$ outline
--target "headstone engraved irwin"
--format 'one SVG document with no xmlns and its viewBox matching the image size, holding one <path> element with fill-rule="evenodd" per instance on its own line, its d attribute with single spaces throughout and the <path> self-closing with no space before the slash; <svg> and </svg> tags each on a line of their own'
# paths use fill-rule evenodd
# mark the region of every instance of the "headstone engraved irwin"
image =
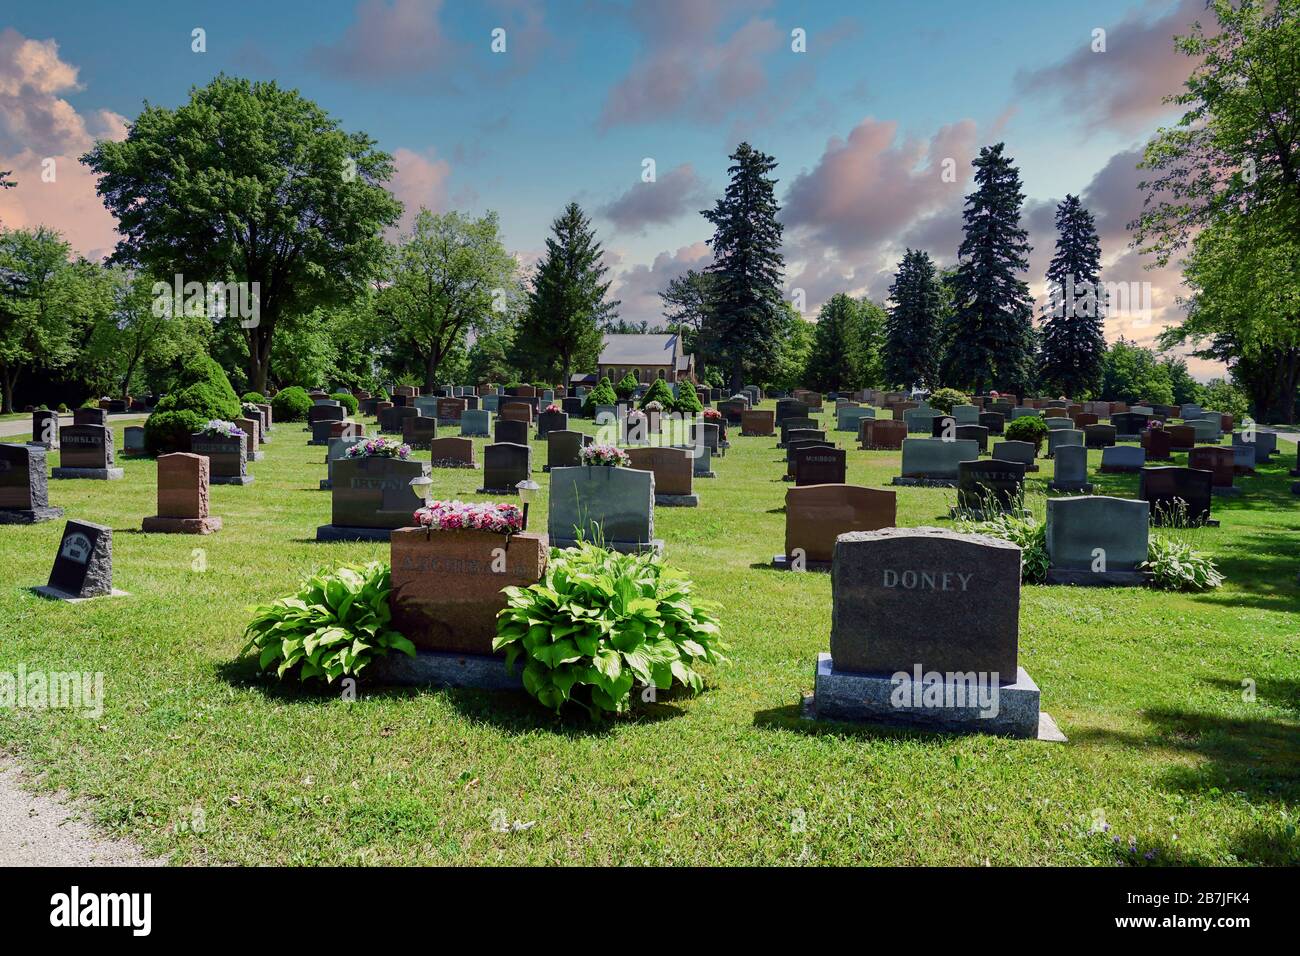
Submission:
<svg viewBox="0 0 1300 956">
<path fill-rule="evenodd" d="M 410 485 L 411 477 L 430 475 L 430 465 L 423 462 L 378 456 L 352 458 L 342 458 L 334 463 L 332 487 L 332 522 L 317 528 L 317 541 L 364 540 L 388 540 L 391 529 L 410 526 L 414 512 L 424 504 Z"/>
<path fill-rule="evenodd" d="M 1003 540 L 937 528 L 914 527 L 842 534 L 836 542 L 832 574 L 832 624 L 829 654 L 819 654 L 811 710 L 818 719 L 844 719 L 916 726 L 950 732 L 982 732 L 1016 737 L 1062 739 L 1049 717 L 1040 723 L 1039 690 L 1018 662 L 1018 618 L 1020 598 L 1020 548 Z"/>
<path fill-rule="evenodd" d="M 112 529 L 92 522 L 70 520 L 66 523 L 47 586 L 33 588 L 34 592 L 42 596 L 67 601 L 76 601 L 105 596 L 124 596 L 126 592 L 115 589 L 112 583 Z"/>
</svg>

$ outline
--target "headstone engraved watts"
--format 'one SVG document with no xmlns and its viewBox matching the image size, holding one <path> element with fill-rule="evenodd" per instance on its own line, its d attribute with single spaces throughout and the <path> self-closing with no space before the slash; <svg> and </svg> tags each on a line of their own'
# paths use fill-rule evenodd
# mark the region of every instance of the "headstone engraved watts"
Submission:
<svg viewBox="0 0 1300 956">
<path fill-rule="evenodd" d="M 158 514 L 143 519 L 142 530 L 147 533 L 209 534 L 222 528 L 222 518 L 209 515 L 209 458 L 188 452 L 161 455 L 157 460 L 158 474 L 157 483 Z"/>
<path fill-rule="evenodd" d="M 47 586 L 33 588 L 34 592 L 44 597 L 68 601 L 76 601 L 105 596 L 124 596 L 125 592 L 115 589 L 112 583 L 112 528 L 90 522 L 70 520 L 66 523 Z"/>
<path fill-rule="evenodd" d="M 0 443 L 0 524 L 32 524 L 63 517 L 63 509 L 49 505 L 46 463 L 47 452 L 43 446 Z"/>
<path fill-rule="evenodd" d="M 51 479 L 78 479 L 119 480 L 124 477 L 123 469 L 114 466 L 114 442 L 111 430 L 103 425 L 86 424 L 63 427 L 60 437 L 60 466 L 51 470 Z"/>
<path fill-rule="evenodd" d="M 1093 486 L 1087 479 L 1087 449 L 1081 444 L 1072 444 L 1059 447 L 1054 458 L 1054 478 L 1049 484 L 1050 490 L 1091 493 Z"/>
<path fill-rule="evenodd" d="M 797 486 L 787 490 L 785 504 L 785 552 L 773 557 L 773 567 L 783 570 L 830 571 L 836 538 L 841 534 L 852 531 L 867 531 L 894 526 L 896 522 L 896 492 L 844 484 Z"/>
<path fill-rule="evenodd" d="M 1213 477 L 1209 471 L 1171 466 L 1144 468 L 1140 474 L 1139 499 L 1149 502 L 1152 523 L 1157 525 L 1202 524 L 1214 526 L 1219 523 L 1211 517 Z"/>
<path fill-rule="evenodd" d="M 908 725 L 949 732 L 979 732 L 1029 738 L 1063 739 L 1049 717 L 1040 722 L 1039 689 L 1018 662 L 1018 621 L 1020 586 L 1020 548 L 1001 539 L 922 527 L 846 533 L 837 538 L 832 569 L 832 624 L 829 654 L 819 654 L 810 709 L 818 719 L 851 720 Z"/>
<path fill-rule="evenodd" d="M 1149 506 L 1147 502 L 1103 496 L 1077 496 L 1048 499 L 1046 517 L 1046 545 L 1050 562 L 1047 578 L 1048 584 L 1067 584 L 1091 586 L 1139 586 L 1147 583 L 1151 576 L 1138 568 L 1147 558 L 1148 544 Z"/>
<path fill-rule="evenodd" d="M 959 462 L 958 510 L 978 516 L 1000 511 L 1005 512 L 1020 506 L 1023 501 L 1025 466 L 1022 462 L 992 459 Z"/>
<path fill-rule="evenodd" d="M 337 459 L 333 467 L 331 524 L 317 527 L 317 541 L 362 540 L 387 540 L 390 530 L 410 525 L 415 511 L 423 505 L 423 501 L 410 486 L 410 480 L 417 476 L 430 474 L 430 464 L 422 462 L 379 456 Z"/>
<path fill-rule="evenodd" d="M 574 468 L 556 468 L 551 471 L 551 486 L 548 501 L 548 534 L 552 547 L 572 547 L 579 538 L 619 552 L 663 551 L 663 541 L 654 537 L 654 476 L 652 472 L 628 468 L 601 466 L 582 466 Z"/>
<path fill-rule="evenodd" d="M 668 447 L 634 448 L 628 450 L 632 468 L 651 472 L 654 477 L 655 505 L 669 507 L 696 507 L 699 503 L 699 496 L 693 490 L 694 467 L 689 451 Z"/>
</svg>

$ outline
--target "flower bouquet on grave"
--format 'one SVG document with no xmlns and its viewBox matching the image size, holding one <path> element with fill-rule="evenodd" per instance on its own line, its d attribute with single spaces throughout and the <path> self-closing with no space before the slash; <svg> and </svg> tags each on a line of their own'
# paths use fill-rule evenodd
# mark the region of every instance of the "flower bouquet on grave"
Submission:
<svg viewBox="0 0 1300 956">
<path fill-rule="evenodd" d="M 561 413 L 563 410 L 561 406 L 554 403 L 550 403 L 544 408 L 544 413 Z"/>
<path fill-rule="evenodd" d="M 245 417 L 255 420 L 260 420 L 261 410 L 257 404 L 250 402 L 242 402 L 241 407 Z"/>
<path fill-rule="evenodd" d="M 581 464 L 587 466 L 628 467 L 631 463 L 630 456 L 612 443 L 585 445 L 579 449 L 579 459 Z"/>
<path fill-rule="evenodd" d="M 384 437 L 374 437 L 348 447 L 345 452 L 345 457 L 351 459 L 374 457 L 385 457 L 406 460 L 410 459 L 411 449 L 409 445 Z"/>
<path fill-rule="evenodd" d="M 486 502 L 468 503 L 453 501 L 432 501 L 427 505 L 415 511 L 413 517 L 418 526 L 431 530 L 478 530 L 507 535 L 523 530 L 523 510 L 515 504 Z"/>
<path fill-rule="evenodd" d="M 703 417 L 707 423 L 716 423 L 721 421 L 724 416 L 718 409 L 710 407 L 703 410 Z"/>
<path fill-rule="evenodd" d="M 232 422 L 221 420 L 210 420 L 195 434 L 207 438 L 245 438 L 245 432 Z"/>
</svg>

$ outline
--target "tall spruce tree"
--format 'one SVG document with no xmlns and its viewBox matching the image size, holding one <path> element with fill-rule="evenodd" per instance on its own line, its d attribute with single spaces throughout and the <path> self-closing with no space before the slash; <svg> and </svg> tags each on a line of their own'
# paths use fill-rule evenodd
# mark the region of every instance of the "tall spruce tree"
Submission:
<svg viewBox="0 0 1300 956">
<path fill-rule="evenodd" d="M 859 385 L 859 371 L 854 365 L 862 320 L 861 305 L 845 293 L 838 293 L 824 304 L 819 312 L 805 374 L 805 385 L 819 391 L 850 390 Z"/>
<path fill-rule="evenodd" d="M 1020 211 L 1023 197 L 1019 172 L 1000 144 L 983 148 L 974 163 L 976 188 L 966 199 L 964 214 L 964 237 L 959 250 L 959 263 L 951 284 L 954 297 L 954 324 L 945 367 L 952 379 L 944 384 L 956 387 L 970 387 L 979 392 L 991 386 L 1021 394 L 1033 377 L 1033 307 L 1027 283 L 1019 276 L 1027 269 L 1030 247 L 1025 230 L 1020 227 Z"/>
<path fill-rule="evenodd" d="M 1055 394 L 1063 394 L 1079 400 L 1097 394 L 1101 384 L 1105 352 L 1104 321 L 1108 304 L 1106 291 L 1099 285 L 1101 250 L 1093 215 L 1071 194 L 1057 206 L 1055 219 L 1058 235 L 1055 253 L 1047 271 L 1049 301 L 1043 311 L 1038 372 L 1041 385 Z"/>
<path fill-rule="evenodd" d="M 594 368 L 599 355 L 603 326 L 614 318 L 620 301 L 606 298 L 611 281 L 603 279 L 608 270 L 602 261 L 603 250 L 587 217 L 577 203 L 571 202 L 552 224 L 553 235 L 546 240 L 546 255 L 537 268 L 528 297 L 527 308 L 514 337 L 514 356 L 517 367 L 543 372 L 558 371 L 562 376 L 562 384 L 568 387 L 574 368 Z"/>
<path fill-rule="evenodd" d="M 896 387 L 920 386 L 933 389 L 940 386 L 939 375 L 943 333 L 943 293 L 934 263 L 926 251 L 909 249 L 905 253 L 890 289 L 891 306 L 885 324 L 882 363 L 885 382 Z"/>
<path fill-rule="evenodd" d="M 783 319 L 781 289 L 784 261 L 780 252 L 782 228 L 776 217 L 779 210 L 774 191 L 776 180 L 767 176 L 776 166 L 775 159 L 742 142 L 731 156 L 730 179 L 726 192 L 713 208 L 701 212 L 716 228 L 710 241 L 715 259 L 708 272 L 714 277 L 714 306 L 707 319 L 706 338 L 715 343 L 718 357 L 730 376 L 731 389 L 741 389 L 746 375 L 768 376 L 774 372 L 780 359 L 780 328 Z"/>
</svg>

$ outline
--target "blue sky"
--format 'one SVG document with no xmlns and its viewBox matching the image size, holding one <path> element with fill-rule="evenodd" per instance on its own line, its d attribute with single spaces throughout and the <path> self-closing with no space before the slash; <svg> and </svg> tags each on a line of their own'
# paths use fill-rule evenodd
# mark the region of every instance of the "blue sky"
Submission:
<svg viewBox="0 0 1300 956">
<path fill-rule="evenodd" d="M 21 186 L 0 198 L 0 216 L 8 226 L 47 221 L 88 254 L 102 253 L 112 242 L 111 220 L 94 208 L 93 183 L 69 158 L 43 193 L 25 172 L 46 156 L 75 157 L 93 137 L 121 135 L 144 101 L 172 107 L 219 72 L 277 80 L 317 101 L 349 130 L 365 130 L 398 160 L 394 190 L 407 206 L 499 212 L 508 245 L 527 266 L 541 249 L 550 220 L 572 198 L 589 210 L 607 250 L 627 318 L 657 318 L 657 291 L 674 275 L 707 262 L 708 225 L 698 214 L 724 186 L 728 153 L 744 138 L 778 159 L 790 289 L 802 288 L 812 309 L 836 290 L 885 297 L 890 272 L 906 244 L 921 245 L 943 262 L 955 257 L 970 160 L 983 144 L 1004 140 L 1022 169 L 1034 254 L 1030 280 L 1036 289 L 1051 251 L 1051 206 L 1068 192 L 1081 193 L 1097 214 L 1111 279 L 1152 282 L 1157 321 L 1128 328 L 1119 320 L 1107 331 L 1148 341 L 1173 314 L 1177 274 L 1144 272 L 1122 229 L 1142 201 L 1133 164 L 1150 132 L 1173 116 L 1159 98 L 1176 90 L 1188 67 L 1170 41 L 1200 10 L 1197 0 L 1096 0 L 1092 2 L 866 3 L 671 0 L 650 4 L 581 0 L 234 2 L 89 4 L 51 1 L 9 7 L 0 17 L 0 168 L 16 167 Z M 206 30 L 206 53 L 191 51 L 191 30 Z M 491 52 L 492 30 L 505 29 L 506 53 Z M 641 183 L 642 161 L 655 160 L 657 181 Z M 794 29 L 806 31 L 807 53 L 791 50 Z M 939 176 L 944 158 L 954 161 L 957 182 Z M 1092 51 L 1097 28 L 1106 30 L 1106 50 Z"/>
</svg>

